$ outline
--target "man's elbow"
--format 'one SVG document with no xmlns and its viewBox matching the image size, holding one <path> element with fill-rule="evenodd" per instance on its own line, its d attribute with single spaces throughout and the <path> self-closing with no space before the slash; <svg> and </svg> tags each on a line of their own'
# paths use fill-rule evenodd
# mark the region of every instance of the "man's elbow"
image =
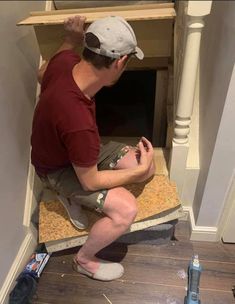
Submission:
<svg viewBox="0 0 235 304">
<path fill-rule="evenodd" d="M 44 74 L 39 71 L 37 75 L 37 79 L 40 85 L 42 83 L 43 75 Z"/>
<path fill-rule="evenodd" d="M 97 173 L 98 173 L 96 166 L 88 168 L 79 167 L 75 165 L 73 165 L 73 167 L 77 176 L 78 179 L 84 191 L 95 191 L 99 190 L 99 177 Z"/>
<path fill-rule="evenodd" d="M 82 181 L 80 180 L 81 185 L 84 191 L 88 191 L 93 192 L 98 190 L 98 189 L 94 182 L 90 181 Z"/>
<path fill-rule="evenodd" d="M 37 78 L 39 83 L 41 84 L 42 82 L 43 77 L 48 65 L 48 61 L 43 61 L 43 63 L 39 69 L 38 71 Z"/>
</svg>

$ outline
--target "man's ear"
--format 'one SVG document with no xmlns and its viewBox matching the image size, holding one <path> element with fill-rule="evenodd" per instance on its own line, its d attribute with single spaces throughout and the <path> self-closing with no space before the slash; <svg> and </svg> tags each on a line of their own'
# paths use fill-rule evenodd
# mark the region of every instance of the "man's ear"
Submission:
<svg viewBox="0 0 235 304">
<path fill-rule="evenodd" d="M 128 60 L 128 56 L 126 55 L 122 56 L 119 60 L 118 58 L 116 62 L 117 68 L 121 70 L 121 69 L 125 68 L 126 65 Z"/>
</svg>

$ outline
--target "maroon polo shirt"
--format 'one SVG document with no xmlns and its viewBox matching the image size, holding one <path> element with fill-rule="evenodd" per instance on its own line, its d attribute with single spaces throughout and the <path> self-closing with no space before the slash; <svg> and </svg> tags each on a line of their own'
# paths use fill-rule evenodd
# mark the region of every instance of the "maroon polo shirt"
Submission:
<svg viewBox="0 0 235 304">
<path fill-rule="evenodd" d="M 33 121 L 31 141 L 32 148 L 31 159 L 37 173 L 42 176 L 68 166 L 72 163 L 81 167 L 87 167 L 95 165 L 98 159 L 100 142 L 96 121 L 95 110 L 95 99 L 90 100 L 85 97 L 75 82 L 72 75 L 72 68 L 80 61 L 80 57 L 73 51 L 67 50 L 57 54 L 51 59 L 43 77 L 40 98 L 35 110 Z"/>
</svg>

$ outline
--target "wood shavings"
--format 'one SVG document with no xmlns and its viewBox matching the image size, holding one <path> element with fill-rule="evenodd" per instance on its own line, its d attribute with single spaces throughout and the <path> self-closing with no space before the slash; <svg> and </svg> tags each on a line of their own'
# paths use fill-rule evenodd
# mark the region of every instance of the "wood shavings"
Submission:
<svg viewBox="0 0 235 304">
<path fill-rule="evenodd" d="M 187 278 L 187 274 L 184 269 L 179 269 L 181 270 L 177 271 L 177 275 L 181 280 L 182 278 L 182 280 Z"/>
<path fill-rule="evenodd" d="M 103 295 L 108 302 L 108 303 L 112 304 L 112 303 L 104 293 Z"/>
</svg>

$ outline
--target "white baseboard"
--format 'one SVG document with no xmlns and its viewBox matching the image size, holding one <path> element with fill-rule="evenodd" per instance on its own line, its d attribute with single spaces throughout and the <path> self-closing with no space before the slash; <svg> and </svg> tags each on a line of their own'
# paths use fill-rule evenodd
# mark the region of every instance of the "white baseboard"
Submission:
<svg viewBox="0 0 235 304">
<path fill-rule="evenodd" d="M 37 244 L 35 238 L 31 232 L 28 232 L 25 237 L 22 243 L 14 261 L 9 271 L 0 291 L 0 304 L 7 304 L 8 302 L 8 297 L 9 293 L 13 287 L 15 282 L 15 280 L 21 271 L 22 271 L 30 256 L 35 250 Z"/>
<path fill-rule="evenodd" d="M 191 235 L 190 240 L 195 241 L 202 241 L 217 242 L 218 240 L 218 238 L 217 227 L 205 226 L 197 226 L 195 223 L 194 213 L 193 212 L 192 207 L 187 207 L 183 206 L 183 211 L 188 213 L 191 226 Z"/>
</svg>

